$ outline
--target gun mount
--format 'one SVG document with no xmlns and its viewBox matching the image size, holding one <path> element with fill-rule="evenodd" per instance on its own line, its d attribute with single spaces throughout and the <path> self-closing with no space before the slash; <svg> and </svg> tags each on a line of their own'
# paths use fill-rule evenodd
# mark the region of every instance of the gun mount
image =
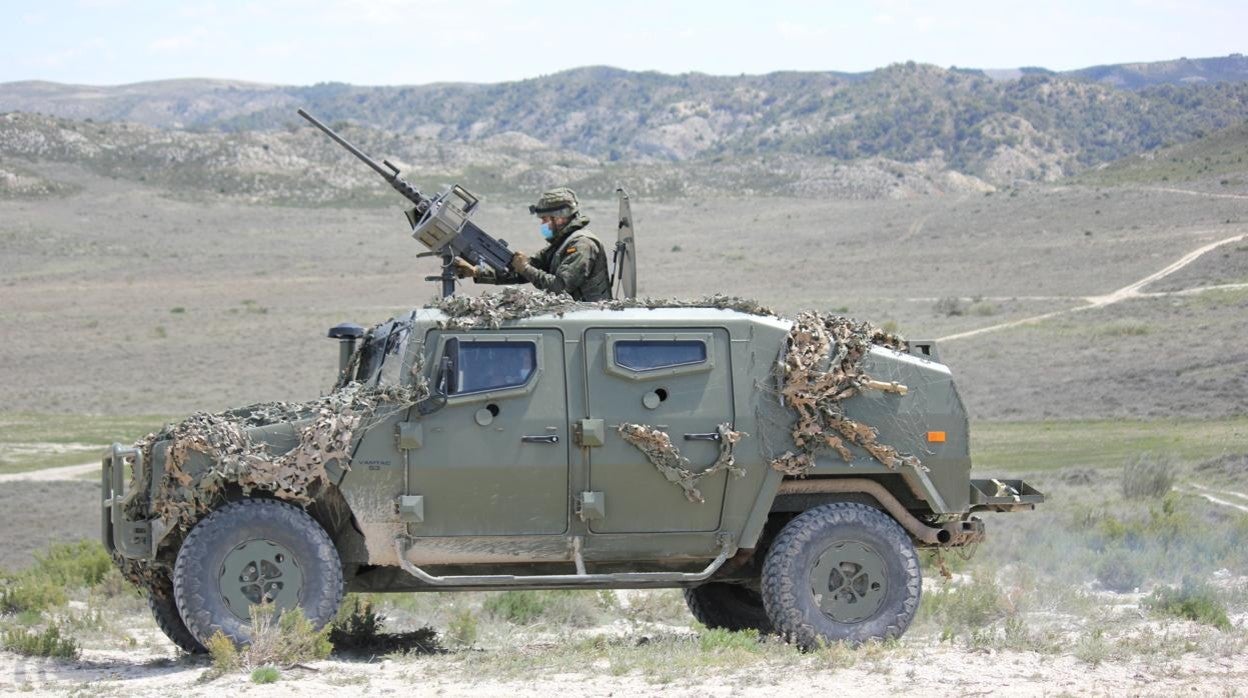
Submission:
<svg viewBox="0 0 1248 698">
<path fill-rule="evenodd" d="M 479 203 L 479 198 L 458 184 L 435 196 L 429 198 L 401 177 L 399 168 L 386 159 L 380 164 L 326 125 L 301 108 L 296 112 L 375 171 L 397 191 L 414 204 L 406 213 L 414 237 L 432 252 L 442 257 L 442 274 L 426 279 L 442 282 L 442 296 L 446 297 L 454 294 L 455 277 L 452 264 L 455 257 L 459 256 L 475 264 L 485 264 L 499 272 L 508 272 L 513 254 L 504 240 L 492 237 L 469 219 Z"/>
</svg>

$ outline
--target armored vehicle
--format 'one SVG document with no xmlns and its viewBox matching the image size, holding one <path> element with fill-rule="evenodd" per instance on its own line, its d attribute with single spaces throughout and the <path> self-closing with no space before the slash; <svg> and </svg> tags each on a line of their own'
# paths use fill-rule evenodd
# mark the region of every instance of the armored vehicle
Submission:
<svg viewBox="0 0 1248 698">
<path fill-rule="evenodd" d="M 790 321 L 748 303 L 718 297 L 692 303 L 575 303 L 564 297 L 512 290 L 487 298 L 452 297 L 368 329 L 343 324 L 330 332 L 342 345 L 337 389 L 314 403 L 261 405 L 216 415 L 198 414 L 128 448 L 115 444 L 103 460 L 103 540 L 129 577 L 146 586 L 156 620 L 179 647 L 198 652 L 217 630 L 240 642 L 248 639 L 251 605 L 300 606 L 317 625 L 332 620 L 344 592 L 522 589 L 683 588 L 692 614 L 708 626 L 776 632 L 801 646 L 899 636 L 916 613 L 922 584 L 916 548 L 949 549 L 977 542 L 985 531 L 975 512 L 1029 510 L 1044 497 L 1022 481 L 971 478 L 967 418 L 951 375 L 931 342 L 902 342 L 865 324 L 810 312 Z"/>
<path fill-rule="evenodd" d="M 314 402 L 262 404 L 218 414 L 197 413 L 128 447 L 115 443 L 103 459 L 103 540 L 126 577 L 145 588 L 158 624 L 179 647 L 197 653 L 219 631 L 238 643 L 248 641 L 254 607 L 300 608 L 318 627 L 333 619 L 344 593 L 512 589 L 683 588 L 691 612 L 706 626 L 775 632 L 805 648 L 824 642 L 898 637 L 914 618 L 922 589 L 916 547 L 947 550 L 977 543 L 985 531 L 975 512 L 1024 510 L 1044 497 L 1021 480 L 971 479 L 967 417 L 950 373 L 931 342 L 907 342 L 864 323 L 811 311 L 788 320 L 753 302 L 718 295 L 699 301 L 637 301 L 632 213 L 622 189 L 613 264 L 618 300 L 590 303 L 512 288 L 487 297 L 454 296 L 456 256 L 503 271 L 513 260 L 511 249 L 468 220 L 480 200 L 461 186 L 429 198 L 404 181 L 389 160 L 379 164 L 302 109 L 300 114 L 373 169 L 415 206 L 406 213 L 414 237 L 442 259 L 442 300 L 370 328 L 341 324 L 328 333 L 340 343 L 338 378 L 332 391 Z"/>
</svg>

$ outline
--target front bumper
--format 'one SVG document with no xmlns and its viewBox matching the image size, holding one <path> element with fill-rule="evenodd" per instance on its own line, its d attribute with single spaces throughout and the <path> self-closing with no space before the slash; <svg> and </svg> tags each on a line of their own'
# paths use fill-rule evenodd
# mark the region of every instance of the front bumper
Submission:
<svg viewBox="0 0 1248 698">
<path fill-rule="evenodd" d="M 149 559 L 153 556 L 152 545 L 152 527 L 150 521 L 133 521 L 126 518 L 125 503 L 127 496 L 125 481 L 127 462 L 132 466 L 134 482 L 142 482 L 144 464 L 142 454 L 139 449 L 125 447 L 115 442 L 104 454 L 101 475 L 102 505 L 102 534 L 103 544 L 110 554 L 116 553 L 130 559 Z"/>
</svg>

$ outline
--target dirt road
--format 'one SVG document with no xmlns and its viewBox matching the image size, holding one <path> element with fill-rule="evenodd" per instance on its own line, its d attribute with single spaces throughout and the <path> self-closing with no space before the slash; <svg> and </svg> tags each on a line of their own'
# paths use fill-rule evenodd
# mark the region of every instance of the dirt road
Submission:
<svg viewBox="0 0 1248 698">
<path fill-rule="evenodd" d="M 0 483 L 15 482 L 28 482 L 39 481 L 43 482 L 54 481 L 77 480 L 89 473 L 99 472 L 101 465 L 97 462 L 28 471 L 17 473 L 0 474 Z"/>
<path fill-rule="evenodd" d="M 1248 284 L 1229 284 L 1165 292 L 1144 293 L 1140 290 L 1148 285 L 1170 276 L 1191 264 L 1206 254 L 1226 245 L 1242 241 L 1248 238 L 1248 234 L 1240 234 L 1205 245 L 1190 252 L 1164 268 L 1107 294 L 1099 296 L 1086 296 L 1081 299 L 1086 305 L 1051 312 L 940 337 L 937 341 L 944 342 L 962 339 L 1010 328 L 1037 323 L 1069 313 L 1101 308 L 1135 298 L 1197 293 L 1214 289 L 1248 288 Z"/>
</svg>

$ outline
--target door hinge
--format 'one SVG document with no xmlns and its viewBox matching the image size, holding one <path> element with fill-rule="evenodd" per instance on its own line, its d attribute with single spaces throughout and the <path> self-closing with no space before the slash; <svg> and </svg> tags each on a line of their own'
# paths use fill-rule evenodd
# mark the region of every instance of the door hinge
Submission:
<svg viewBox="0 0 1248 698">
<path fill-rule="evenodd" d="M 574 433 L 579 445 L 583 447 L 596 447 L 605 445 L 605 427 L 603 419 L 598 419 L 589 418 L 580 420 L 574 424 Z"/>
<path fill-rule="evenodd" d="M 605 496 L 604 492 L 588 491 L 580 493 L 576 501 L 575 512 L 580 519 L 587 522 L 593 520 L 605 518 Z"/>
</svg>

